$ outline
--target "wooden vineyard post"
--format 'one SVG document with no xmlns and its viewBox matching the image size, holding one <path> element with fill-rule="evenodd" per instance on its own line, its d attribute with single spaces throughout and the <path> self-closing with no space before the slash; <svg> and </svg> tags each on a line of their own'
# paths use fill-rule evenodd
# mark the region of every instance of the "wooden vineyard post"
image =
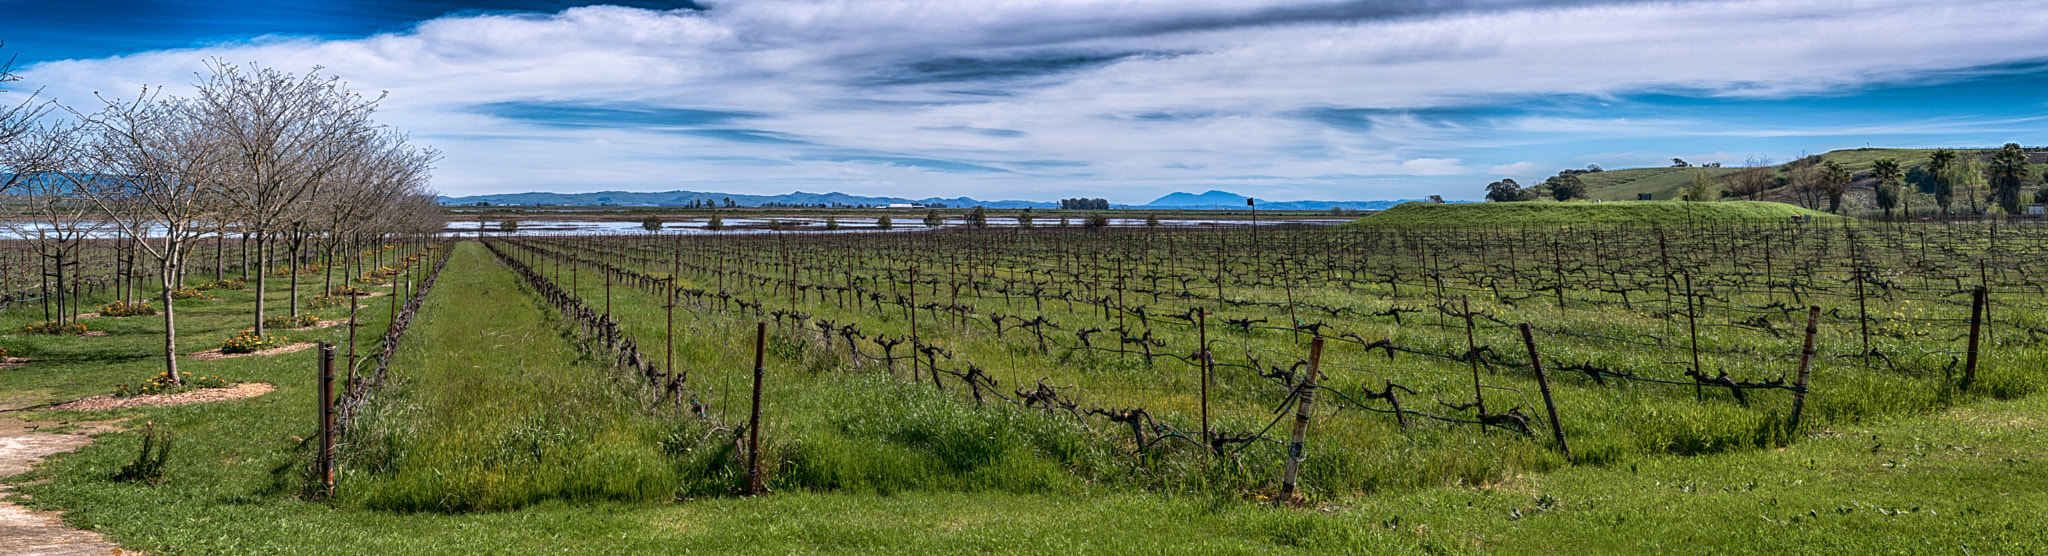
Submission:
<svg viewBox="0 0 2048 556">
<path fill-rule="evenodd" d="M 1980 332 L 1987 294 L 1987 288 L 1980 286 L 1973 290 L 1972 301 L 1972 310 L 1967 351 L 1967 357 L 1961 387 L 1963 391 L 1967 392 L 1973 383 L 1979 357 Z"/>
<path fill-rule="evenodd" d="M 1536 371 L 1540 391 L 1544 399 L 1553 433 L 1560 450 L 1569 463 L 1571 456 L 1556 408 L 1551 390 L 1545 373 L 1541 364 L 1539 355 L 1533 340 L 1533 336 L 1529 324 L 1521 323 L 1520 330 L 1530 357 L 1532 368 Z"/>
<path fill-rule="evenodd" d="M 750 420 L 748 428 L 748 461 L 746 474 L 748 483 L 746 490 L 746 495 L 759 495 L 763 490 L 763 479 L 760 474 L 759 440 L 760 432 L 762 387 L 764 372 L 765 341 L 766 321 L 757 321 L 757 326 L 754 359 L 752 404 Z"/>
<path fill-rule="evenodd" d="M 908 297 L 909 305 L 908 309 L 910 325 L 909 334 L 911 345 L 912 365 L 910 371 L 910 378 L 913 383 L 919 379 L 919 361 L 917 349 L 920 345 L 918 335 L 916 293 L 916 267 L 912 266 L 909 270 L 909 288 Z"/>
<path fill-rule="evenodd" d="M 1308 374 L 1299 387 L 1297 414 L 1286 457 L 1280 501 L 1291 502 L 1297 498 L 1297 477 L 1304 450 L 1305 433 L 1310 421 L 1311 409 L 1324 341 L 1320 335 L 1311 340 Z"/>
<path fill-rule="evenodd" d="M 394 276 L 392 287 L 390 293 L 391 300 L 390 305 L 390 315 L 387 324 L 387 335 L 389 329 L 396 326 L 399 305 L 398 301 L 399 293 L 395 278 Z"/>
<path fill-rule="evenodd" d="M 1700 380 L 1704 378 L 1700 365 L 1697 328 L 1697 314 L 1693 289 L 1689 272 L 1685 276 L 1688 316 L 1688 330 L 1690 338 L 1690 351 L 1692 363 L 1692 374 L 1695 378 L 1696 400 L 1704 400 L 1704 395 Z M 1534 359 L 1533 342 L 1531 344 L 1532 362 Z"/>
<path fill-rule="evenodd" d="M 333 457 L 335 417 L 333 382 L 334 375 L 333 366 L 335 351 L 331 343 L 323 342 L 319 345 L 320 350 L 317 368 L 318 378 L 319 411 L 318 420 L 320 429 L 319 434 L 320 443 L 316 463 L 324 495 L 332 496 L 335 488 L 334 463 Z"/>
<path fill-rule="evenodd" d="M 664 307 L 666 314 L 665 339 L 665 357 L 664 368 L 669 374 L 669 390 L 676 391 L 680 386 L 680 375 L 675 366 L 673 357 L 674 345 L 673 329 L 674 323 L 674 309 L 678 302 L 677 290 L 675 286 L 675 278 L 672 274 L 665 286 L 667 293 L 667 303 Z"/>
<path fill-rule="evenodd" d="M 1796 434 L 1800 423 L 1811 369 L 1810 365 L 1814 350 L 1813 342 L 1817 331 L 1817 322 L 1820 306 L 1809 306 L 1809 318 L 1805 331 L 1805 338 L 1801 352 L 1799 365 L 1797 370 L 1794 394 L 1794 401 L 1789 424 L 1789 432 Z"/>
<path fill-rule="evenodd" d="M 1476 347 L 1475 326 L 1469 302 L 1469 296 L 1461 296 L 1461 301 L 1463 305 L 1463 317 L 1465 322 L 1468 345 L 1467 357 L 1474 384 L 1475 406 L 1482 415 L 1486 413 L 1479 373 L 1479 354 Z"/>
<path fill-rule="evenodd" d="M 1980 276 L 1980 288 L 1985 289 L 1985 299 L 1983 305 L 1983 320 L 1988 322 L 1992 320 L 1991 305 L 1991 301 L 1988 295 L 1988 267 L 1986 262 L 1979 260 Z M 1984 343 L 1992 343 L 1995 327 L 1984 330 Z"/>
<path fill-rule="evenodd" d="M 1859 358 L 1863 361 L 1865 369 L 1869 367 L 1869 359 L 1872 354 L 1869 335 L 1869 321 L 1867 309 L 1867 300 L 1864 287 L 1864 272 L 1860 265 L 1855 273 L 1856 293 L 1859 306 L 1859 322 L 1861 330 L 1862 353 Z"/>
<path fill-rule="evenodd" d="M 1206 338 L 1206 317 L 1208 313 L 1201 308 L 1197 308 L 1199 352 L 1201 376 L 1200 381 L 1201 409 L 1201 421 L 1203 433 L 1203 442 L 1205 446 L 1214 446 L 1212 429 L 1210 425 L 1209 412 L 1209 388 L 1213 363 Z"/>
</svg>

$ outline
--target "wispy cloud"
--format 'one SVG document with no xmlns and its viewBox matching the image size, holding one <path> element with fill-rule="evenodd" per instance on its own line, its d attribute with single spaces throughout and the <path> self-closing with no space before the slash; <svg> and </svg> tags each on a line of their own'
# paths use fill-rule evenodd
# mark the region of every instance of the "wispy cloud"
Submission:
<svg viewBox="0 0 2048 556">
<path fill-rule="evenodd" d="M 595 5 L 548 13 L 458 15 L 427 21 L 405 31 L 344 39 L 288 37 L 34 65 L 25 76 L 68 104 L 87 104 L 93 91 L 123 96 L 150 84 L 186 88 L 204 60 L 253 61 L 297 72 L 321 65 L 362 91 L 390 91 L 382 119 L 447 152 L 436 186 L 452 194 L 525 189 L 690 188 L 768 193 L 803 187 L 872 194 L 1051 198 L 1084 194 L 1134 202 L 1235 176 L 1255 176 L 1241 193 L 1273 198 L 1276 191 L 1321 192 L 1313 198 L 1416 197 L 1433 192 L 1473 199 L 1496 174 L 1585 165 L 1580 156 L 1627 142 L 1638 156 L 1605 165 L 1669 159 L 1663 153 L 1804 149 L 1865 135 L 1946 140 L 2035 128 L 2043 107 L 1971 107 L 1966 89 L 1947 105 L 1956 114 L 1889 119 L 1887 100 L 1868 92 L 2013 74 L 2036 75 L 2048 54 L 2048 13 L 2031 2 L 1815 1 L 1638 2 L 1396 1 L 1166 1 L 753 0 L 702 3 L 708 9 L 661 11 Z M 1843 102 L 1832 122 L 1804 122 L 1795 107 L 1819 97 Z"/>
</svg>

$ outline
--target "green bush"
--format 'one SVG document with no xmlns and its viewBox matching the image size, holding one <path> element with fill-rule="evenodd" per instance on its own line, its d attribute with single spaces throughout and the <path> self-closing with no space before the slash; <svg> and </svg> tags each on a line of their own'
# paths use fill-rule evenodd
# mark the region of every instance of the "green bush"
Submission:
<svg viewBox="0 0 2048 556">
<path fill-rule="evenodd" d="M 104 317 L 121 317 L 154 315 L 159 312 L 147 302 L 130 303 L 124 300 L 118 300 L 112 303 L 98 307 L 98 314 Z"/>
<path fill-rule="evenodd" d="M 173 382 L 168 372 L 163 372 L 137 386 L 132 387 L 125 384 L 117 385 L 114 396 L 124 398 L 146 395 L 161 395 L 178 393 L 194 389 L 213 388 L 226 388 L 232 384 L 217 376 L 185 376 L 183 387 Z"/>
<path fill-rule="evenodd" d="M 263 322 L 266 328 L 304 328 L 317 325 L 319 321 L 317 316 L 309 314 L 294 315 L 275 315 L 265 318 Z"/>
<path fill-rule="evenodd" d="M 89 331 L 83 324 L 75 323 L 66 323 L 59 321 L 44 321 L 28 325 L 19 330 L 21 333 L 59 335 L 82 335 Z"/>
<path fill-rule="evenodd" d="M 306 302 L 305 307 L 308 309 L 320 309 L 345 306 L 349 303 L 346 297 L 330 295 L 317 296 Z"/>
<path fill-rule="evenodd" d="M 236 354 L 249 353 L 283 346 L 290 343 L 290 339 L 282 335 L 272 334 L 257 335 L 253 331 L 245 330 L 223 342 L 219 349 L 223 354 Z"/>
<path fill-rule="evenodd" d="M 244 281 L 231 279 L 223 279 L 202 283 L 196 286 L 195 289 L 206 290 L 224 289 L 229 290 L 240 290 L 245 289 L 246 285 Z"/>
<path fill-rule="evenodd" d="M 171 295 L 174 299 L 202 299 L 207 298 L 207 294 L 199 290 L 191 288 L 181 288 L 170 291 Z"/>
</svg>

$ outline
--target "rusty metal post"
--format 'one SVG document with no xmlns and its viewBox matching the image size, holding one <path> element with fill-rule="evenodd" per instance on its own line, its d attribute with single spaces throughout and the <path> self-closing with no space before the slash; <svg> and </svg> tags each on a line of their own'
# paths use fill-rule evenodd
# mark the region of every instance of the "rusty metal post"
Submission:
<svg viewBox="0 0 2048 556">
<path fill-rule="evenodd" d="M 1561 451 L 1569 463 L 1571 456 L 1564 432 L 1563 432 L 1547 377 L 1542 367 L 1529 324 L 1523 322 L 1519 327 L 1531 360 L 1531 364 L 1537 375 L 1540 391 L 1544 399 L 1554 437 Z"/>
<path fill-rule="evenodd" d="M 1310 421 L 1311 409 L 1324 341 L 1321 336 L 1316 336 L 1311 342 L 1308 375 L 1299 386 L 1297 414 L 1286 456 L 1280 501 L 1293 502 L 1297 496 L 1297 479 L 1300 462 L 1304 456 L 1305 433 Z"/>
<path fill-rule="evenodd" d="M 334 373 L 333 366 L 335 354 L 334 345 L 327 342 L 321 342 L 318 364 L 318 377 L 319 413 L 318 417 L 320 445 L 316 460 L 323 490 L 329 497 L 333 494 L 335 486 L 333 452 L 334 442 L 335 414 L 333 384 Z"/>
<path fill-rule="evenodd" d="M 1980 286 L 1973 290 L 1972 312 L 1970 323 L 1966 363 L 1961 386 L 1962 391 L 1968 391 L 1973 383 L 1979 357 L 1980 334 L 1981 324 L 1986 302 L 1987 290 L 1984 286 Z"/>
<path fill-rule="evenodd" d="M 763 479 L 760 474 L 760 455 L 759 432 L 761 417 L 762 386 L 765 367 L 765 333 L 767 325 L 766 321 L 757 321 L 757 326 L 754 359 L 752 405 L 750 421 L 748 428 L 748 466 L 746 471 L 748 484 L 746 494 L 757 495 L 763 492 Z"/>
<path fill-rule="evenodd" d="M 1789 423 L 1789 432 L 1796 434 L 1800 425 L 1810 372 L 1810 364 L 1814 351 L 1814 339 L 1817 332 L 1817 322 L 1820 306 L 1809 306 L 1809 318 L 1805 331 L 1805 338 L 1797 371 L 1794 393 L 1794 401 Z"/>
</svg>

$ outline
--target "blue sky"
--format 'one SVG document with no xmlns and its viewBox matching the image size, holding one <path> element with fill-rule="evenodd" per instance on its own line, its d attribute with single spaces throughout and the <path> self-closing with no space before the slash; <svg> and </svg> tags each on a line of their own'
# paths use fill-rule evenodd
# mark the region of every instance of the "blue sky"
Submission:
<svg viewBox="0 0 2048 556">
<path fill-rule="evenodd" d="M 0 97 L 11 104 L 31 94 L 90 111 L 100 95 L 131 98 L 146 86 L 185 96 L 208 60 L 261 64 L 301 74 L 317 67 L 367 94 L 387 93 L 377 118 L 444 152 L 433 185 L 452 196 L 499 192 L 684 189 L 763 194 L 794 191 L 1044 200 L 1086 195 L 1137 204 L 1174 191 L 1219 189 L 1271 199 L 1360 200 L 1422 197 L 1479 198 L 1491 180 L 1538 181 L 1562 168 L 1666 165 L 1672 157 L 1734 165 L 1868 145 L 1902 147 L 2048 145 L 2048 10 L 2020 1 L 1795 0 L 1690 2 L 1461 0 L 712 0 L 584 5 L 572 2 L 0 2 L 0 56 L 14 55 L 23 78 Z"/>
</svg>

